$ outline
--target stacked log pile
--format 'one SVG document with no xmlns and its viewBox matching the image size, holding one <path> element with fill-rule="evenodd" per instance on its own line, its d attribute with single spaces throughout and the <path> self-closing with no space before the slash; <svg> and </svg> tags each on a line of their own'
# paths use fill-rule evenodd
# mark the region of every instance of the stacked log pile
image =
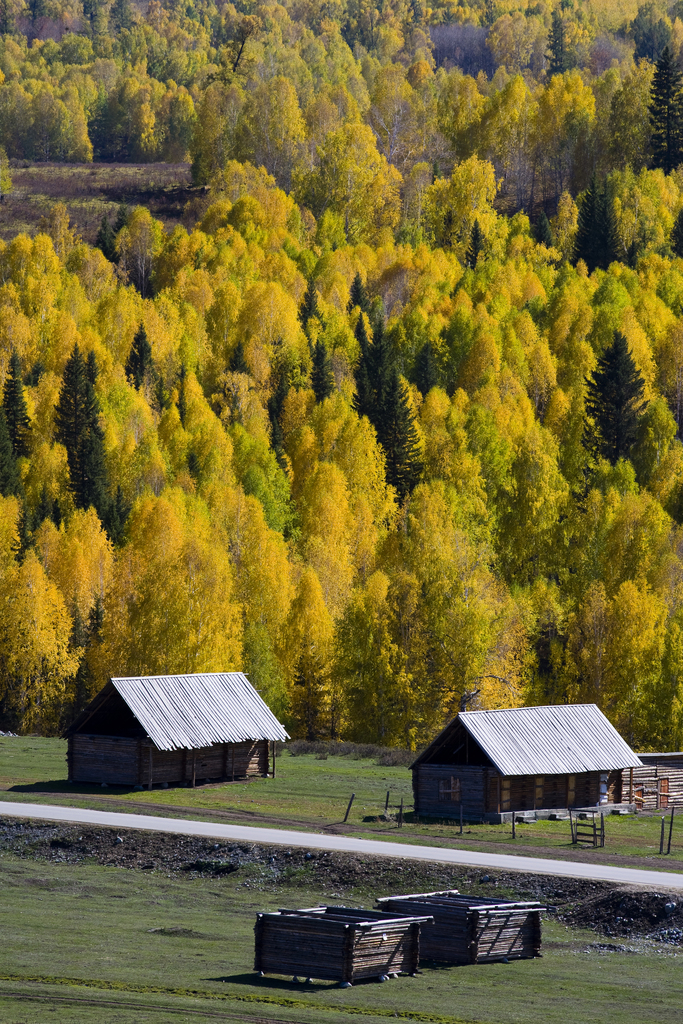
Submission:
<svg viewBox="0 0 683 1024">
<path fill-rule="evenodd" d="M 459 894 L 457 890 L 387 897 L 377 900 L 377 905 L 381 910 L 394 914 L 432 914 L 435 924 L 423 932 L 420 950 L 421 959 L 466 964 L 536 957 L 541 955 L 541 903 L 535 902 L 491 901 Z"/>
<path fill-rule="evenodd" d="M 323 906 L 307 909 L 258 914 L 255 927 L 255 971 L 334 981 L 347 985 L 364 978 L 383 978 L 400 973 L 414 974 L 418 966 L 420 954 L 420 925 L 432 922 L 431 914 L 402 914 L 398 916 L 386 912 Z"/>
</svg>

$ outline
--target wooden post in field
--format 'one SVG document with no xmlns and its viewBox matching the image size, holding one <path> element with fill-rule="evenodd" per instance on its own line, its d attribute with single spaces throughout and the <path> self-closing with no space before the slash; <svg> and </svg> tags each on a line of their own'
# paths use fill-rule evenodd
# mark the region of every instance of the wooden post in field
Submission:
<svg viewBox="0 0 683 1024">
<path fill-rule="evenodd" d="M 515 814 L 514 809 L 512 812 L 512 838 L 515 839 L 516 837 L 516 833 Z"/>
<path fill-rule="evenodd" d="M 402 796 L 401 800 L 399 812 L 398 827 L 401 828 L 403 824 L 403 798 Z"/>
<path fill-rule="evenodd" d="M 673 828 L 674 814 L 675 808 L 672 804 L 671 810 L 671 814 L 669 831 L 668 840 L 667 851 L 667 855 L 671 853 L 672 834 Z"/>
<path fill-rule="evenodd" d="M 603 849 L 605 845 L 605 829 L 604 816 L 604 812 L 601 812 L 601 830 L 600 845 Z"/>
<path fill-rule="evenodd" d="M 346 823 L 355 797 L 355 793 L 352 793 L 350 800 L 347 807 L 345 815 L 343 820 L 345 824 Z"/>
<path fill-rule="evenodd" d="M 460 825 L 459 834 L 462 835 L 463 833 L 463 809 L 462 800 L 460 803 L 460 815 L 459 813 L 460 821 Z"/>
<path fill-rule="evenodd" d="M 272 777 L 275 778 L 276 776 L 276 745 L 277 741 L 273 740 L 273 766 Z"/>
<path fill-rule="evenodd" d="M 662 816 L 661 819 L 660 847 L 659 852 L 661 856 L 664 852 L 664 843 L 665 821 L 665 816 Z"/>
<path fill-rule="evenodd" d="M 390 791 L 387 791 L 386 796 L 384 812 L 385 816 L 386 817 L 388 813 L 389 799 L 390 795 Z"/>
</svg>

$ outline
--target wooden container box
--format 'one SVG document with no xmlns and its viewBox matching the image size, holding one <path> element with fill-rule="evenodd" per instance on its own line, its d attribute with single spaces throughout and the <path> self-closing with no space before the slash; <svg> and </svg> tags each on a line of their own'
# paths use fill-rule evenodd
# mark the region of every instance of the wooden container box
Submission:
<svg viewBox="0 0 683 1024">
<path fill-rule="evenodd" d="M 418 910 L 413 913 L 403 906 L 399 915 L 384 912 L 322 906 L 303 910 L 281 910 L 275 913 L 258 913 L 255 928 L 255 970 L 264 973 L 273 973 L 336 981 L 349 984 L 364 978 L 382 978 L 399 973 L 413 974 L 417 970 L 420 954 L 420 924 L 433 921 L 431 911 L 425 914 Z"/>
<path fill-rule="evenodd" d="M 431 914 L 435 925 L 424 930 L 420 946 L 420 959 L 464 964 L 537 957 L 541 955 L 541 904 L 537 902 L 523 902 L 503 901 L 493 903 L 489 900 L 459 894 L 456 889 L 442 892 L 385 897 L 377 900 L 377 906 L 383 911 L 393 914 Z"/>
</svg>

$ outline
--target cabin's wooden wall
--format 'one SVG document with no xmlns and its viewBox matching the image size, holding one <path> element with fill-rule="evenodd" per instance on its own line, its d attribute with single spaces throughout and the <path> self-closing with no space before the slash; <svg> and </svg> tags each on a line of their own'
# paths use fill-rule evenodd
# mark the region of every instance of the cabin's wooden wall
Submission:
<svg viewBox="0 0 683 1024">
<path fill-rule="evenodd" d="M 621 774 L 622 799 L 626 802 L 634 803 L 639 810 L 664 810 L 673 805 L 680 807 L 683 803 L 683 765 L 669 762 L 647 764 L 641 768 L 625 769 Z"/>
<path fill-rule="evenodd" d="M 69 738 L 67 758 L 70 782 L 105 783 L 116 785 L 144 785 L 164 783 L 202 782 L 207 779 L 238 778 L 267 775 L 269 771 L 269 744 L 267 740 L 249 741 L 238 744 L 219 744 L 194 750 L 159 751 L 148 741 L 99 735 L 75 734 Z"/>
<path fill-rule="evenodd" d="M 582 773 L 571 777 L 566 775 L 501 777 L 494 769 L 474 766 L 420 764 L 412 771 L 415 814 L 436 817 L 459 817 L 461 801 L 463 818 L 481 818 L 501 812 L 596 806 L 600 798 L 600 773 Z M 612 794 L 617 791 L 613 783 Z"/>
</svg>

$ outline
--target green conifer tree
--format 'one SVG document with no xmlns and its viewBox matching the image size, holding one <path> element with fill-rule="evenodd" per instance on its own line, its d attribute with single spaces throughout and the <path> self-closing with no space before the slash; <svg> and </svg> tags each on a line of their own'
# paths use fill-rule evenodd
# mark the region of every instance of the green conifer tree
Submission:
<svg viewBox="0 0 683 1024">
<path fill-rule="evenodd" d="M 123 543 L 125 532 L 125 528 L 131 509 L 131 505 L 125 501 L 121 485 L 118 485 L 114 497 L 108 504 L 104 518 L 104 525 L 110 539 L 114 545 L 119 546 Z"/>
<path fill-rule="evenodd" d="M 419 480 L 423 467 L 420 454 L 419 440 L 413 417 L 403 383 L 395 366 L 391 371 L 387 383 L 384 403 L 381 416 L 376 424 L 378 439 L 384 451 L 386 459 L 386 478 L 388 483 L 394 487 L 401 502 L 411 492 Z"/>
<path fill-rule="evenodd" d="M 271 427 L 271 444 L 279 464 L 285 467 L 284 436 L 281 423 L 281 417 L 285 401 L 290 389 L 289 377 L 284 366 L 278 374 L 277 384 L 270 397 L 267 406 Z"/>
<path fill-rule="evenodd" d="M 36 528 L 42 524 L 46 519 L 52 518 L 52 501 L 46 484 L 44 482 L 41 492 L 38 504 L 35 511 L 34 518 Z"/>
<path fill-rule="evenodd" d="M 116 236 L 122 228 L 128 226 L 130 220 L 131 212 L 129 206 L 125 203 L 121 203 L 117 210 L 117 215 L 114 227 L 114 232 Z"/>
<path fill-rule="evenodd" d="M 590 273 L 597 268 L 605 269 L 618 258 L 618 235 L 613 203 L 606 181 L 601 188 L 594 173 L 588 188 L 580 198 L 578 226 L 574 252 L 575 262 L 583 258 Z"/>
<path fill-rule="evenodd" d="M 426 396 L 432 388 L 438 385 L 439 381 L 439 374 L 431 342 L 427 341 L 422 347 L 419 352 L 415 363 L 414 374 L 414 382 L 423 396 Z"/>
<path fill-rule="evenodd" d="M 126 376 L 138 391 L 144 382 L 147 372 L 151 370 L 153 365 L 151 348 L 143 322 L 141 323 L 134 337 L 130 352 L 126 363 L 125 370 Z"/>
<path fill-rule="evenodd" d="M 682 84 L 683 78 L 681 71 L 668 46 L 666 46 L 657 61 L 652 81 L 649 109 L 652 132 L 651 141 L 653 167 L 662 169 L 669 175 L 683 160 L 683 105 Z"/>
<path fill-rule="evenodd" d="M 331 361 L 324 342 L 319 339 L 315 345 L 313 353 L 313 363 L 311 375 L 311 385 L 317 402 L 321 402 L 333 394 L 335 387 L 335 380 Z"/>
<path fill-rule="evenodd" d="M 670 237 L 670 243 L 672 251 L 678 258 L 683 258 L 683 208 L 677 216 L 672 229 Z"/>
<path fill-rule="evenodd" d="M 564 74 L 568 69 L 568 61 L 565 43 L 565 32 L 563 20 L 559 10 L 555 9 L 552 14 L 551 27 L 548 39 L 548 67 L 547 72 L 549 77 L 559 74 Z"/>
<path fill-rule="evenodd" d="M 4 410 L 0 406 L 0 496 L 4 497 L 13 496 L 20 496 L 22 492 L 21 480 L 5 416 Z"/>
<path fill-rule="evenodd" d="M 372 396 L 367 364 L 369 341 L 365 325 L 364 317 L 360 315 L 355 330 L 355 337 L 359 344 L 360 355 L 354 370 L 354 376 L 356 388 L 356 394 L 354 400 L 354 407 L 359 416 L 365 415 L 370 417 L 372 409 Z"/>
<path fill-rule="evenodd" d="M 587 422 L 584 431 L 584 444 L 594 455 L 605 458 L 613 465 L 621 458 L 627 458 L 638 436 L 638 422 L 648 403 L 644 399 L 644 381 L 635 364 L 624 335 L 616 330 L 612 344 L 599 356 L 597 368 L 587 380 L 586 412 L 593 422 Z"/>
<path fill-rule="evenodd" d="M 469 244 L 465 258 L 466 266 L 472 269 L 476 268 L 479 259 L 484 247 L 484 238 L 479 223 L 478 219 L 475 219 L 471 232 Z"/>
<path fill-rule="evenodd" d="M 15 457 L 28 456 L 30 451 L 28 440 L 30 435 L 30 422 L 24 397 L 20 363 L 17 353 L 14 349 L 10 357 L 9 370 L 4 384 L 2 406 L 6 419 L 6 423 Z"/>
<path fill-rule="evenodd" d="M 187 373 L 186 366 L 182 363 L 179 373 L 179 385 L 178 392 L 177 407 L 181 424 L 184 428 L 187 414 L 186 377 Z"/>
<path fill-rule="evenodd" d="M 350 313 L 356 306 L 364 313 L 369 314 L 370 308 L 370 301 L 368 297 L 366 289 L 359 272 L 356 273 L 351 286 L 349 302 L 347 308 Z"/>
<path fill-rule="evenodd" d="M 553 246 L 554 241 L 552 231 L 545 211 L 541 211 L 534 228 L 534 236 L 537 243 L 542 244 L 549 248 Z"/>
<path fill-rule="evenodd" d="M 300 322 L 304 331 L 307 330 L 309 320 L 316 317 L 320 322 L 321 316 L 318 304 L 318 295 L 313 278 L 309 278 L 306 291 L 298 312 Z"/>
<path fill-rule="evenodd" d="M 66 364 L 55 417 L 56 439 L 66 447 L 70 486 L 77 507 L 85 509 L 93 505 L 100 516 L 104 513 L 107 503 L 104 434 L 99 422 L 100 411 L 94 387 L 97 377 L 97 365 L 92 351 L 86 362 L 76 344 Z"/>
<path fill-rule="evenodd" d="M 110 262 L 114 262 L 116 253 L 116 235 L 107 216 L 103 215 L 96 238 L 95 245 Z"/>
<path fill-rule="evenodd" d="M 245 356 L 243 344 L 241 340 L 239 340 L 230 357 L 228 370 L 235 373 L 249 374 L 249 368 Z"/>
</svg>

